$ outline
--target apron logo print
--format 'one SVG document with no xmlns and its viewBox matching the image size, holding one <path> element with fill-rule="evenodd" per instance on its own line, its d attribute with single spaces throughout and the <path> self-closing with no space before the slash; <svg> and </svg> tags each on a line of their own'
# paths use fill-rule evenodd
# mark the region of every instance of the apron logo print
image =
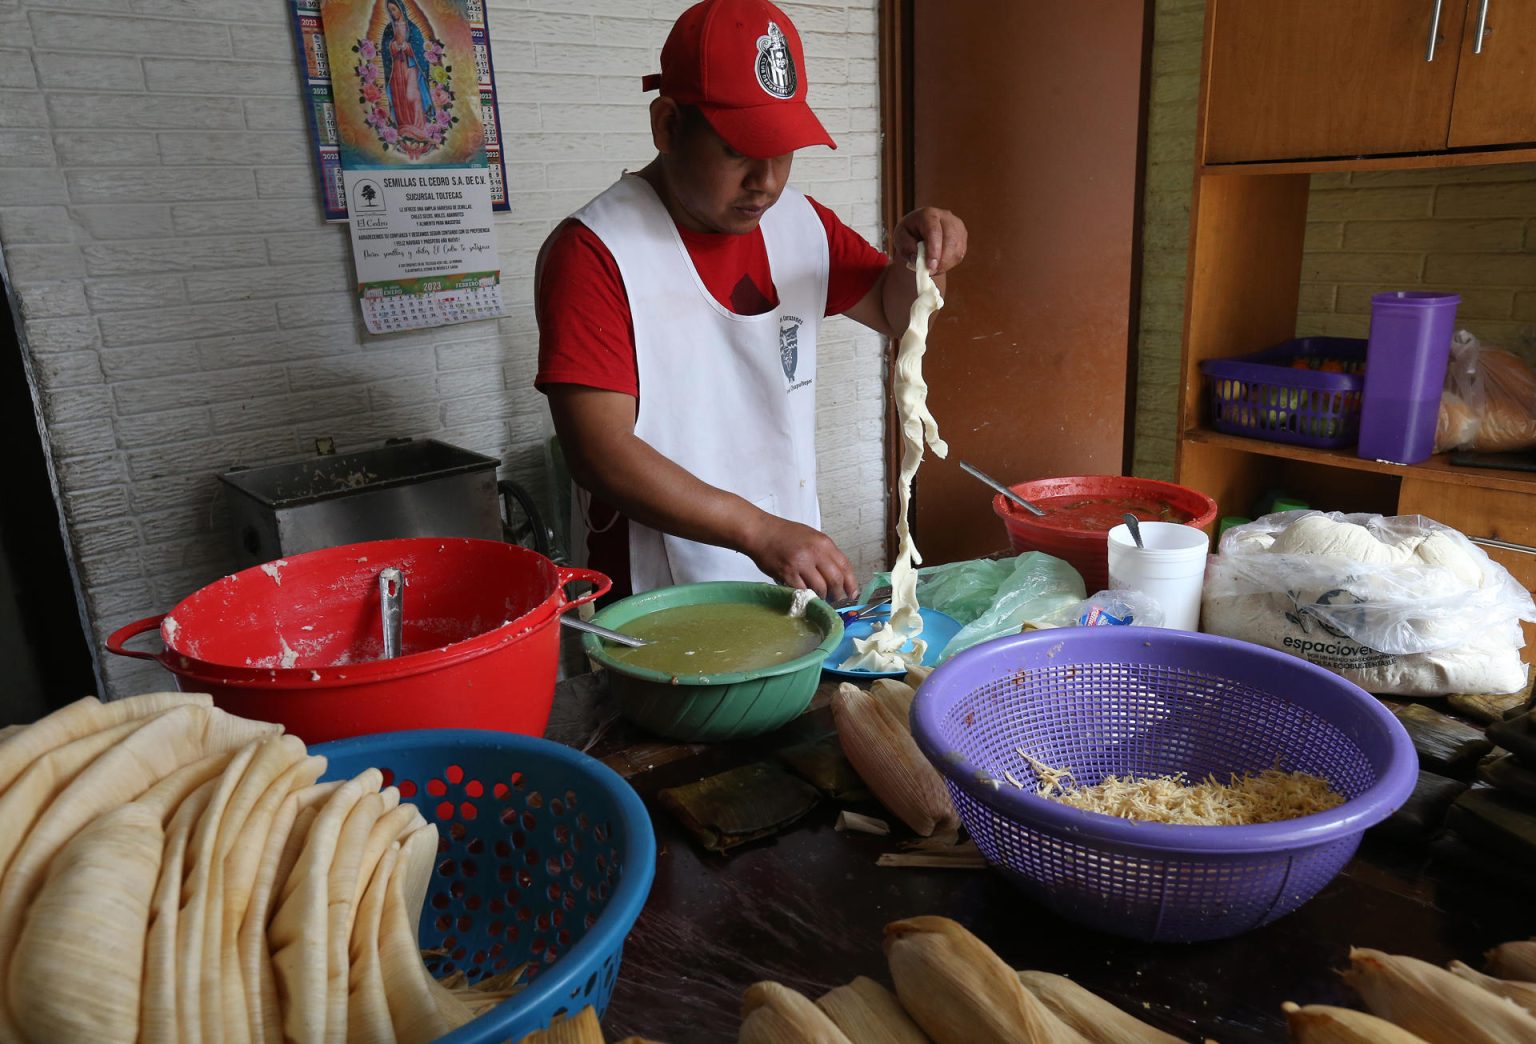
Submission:
<svg viewBox="0 0 1536 1044">
<path fill-rule="evenodd" d="M 797 372 L 799 351 L 798 338 L 798 330 L 803 321 L 799 318 L 791 315 L 785 315 L 780 319 L 779 342 L 779 349 L 781 365 L 786 379 L 793 384 Z"/>
<path fill-rule="evenodd" d="M 797 88 L 797 72 L 783 32 L 774 22 L 769 21 L 767 33 L 757 39 L 756 74 L 760 86 L 773 97 L 786 100 L 793 97 Z"/>
</svg>

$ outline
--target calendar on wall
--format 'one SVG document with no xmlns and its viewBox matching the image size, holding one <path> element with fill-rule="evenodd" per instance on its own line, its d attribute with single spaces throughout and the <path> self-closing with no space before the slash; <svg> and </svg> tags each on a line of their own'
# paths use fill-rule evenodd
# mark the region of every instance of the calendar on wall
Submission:
<svg viewBox="0 0 1536 1044">
<path fill-rule="evenodd" d="M 481 0 L 319 0 L 325 68 L 329 71 L 341 186 L 349 217 L 360 308 L 369 332 L 384 333 L 493 318 L 503 313 L 492 210 L 495 192 L 505 189 L 499 161 L 493 162 L 492 145 L 499 147 L 494 99 L 487 104 L 485 86 L 491 75 Z"/>
<path fill-rule="evenodd" d="M 491 178 L 486 168 L 440 168 L 428 170 L 375 170 L 343 171 L 351 207 L 351 234 L 361 310 L 369 332 L 386 333 L 494 318 L 504 313 L 491 208 Z"/>
</svg>

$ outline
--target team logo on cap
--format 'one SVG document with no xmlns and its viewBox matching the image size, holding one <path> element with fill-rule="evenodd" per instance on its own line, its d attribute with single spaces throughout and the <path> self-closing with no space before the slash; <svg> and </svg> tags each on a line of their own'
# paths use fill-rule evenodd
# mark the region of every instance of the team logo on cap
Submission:
<svg viewBox="0 0 1536 1044">
<path fill-rule="evenodd" d="M 788 99 L 794 96 L 798 85 L 797 72 L 783 32 L 774 22 L 769 21 L 767 33 L 757 38 L 756 75 L 760 86 L 769 94 L 780 99 Z"/>
</svg>

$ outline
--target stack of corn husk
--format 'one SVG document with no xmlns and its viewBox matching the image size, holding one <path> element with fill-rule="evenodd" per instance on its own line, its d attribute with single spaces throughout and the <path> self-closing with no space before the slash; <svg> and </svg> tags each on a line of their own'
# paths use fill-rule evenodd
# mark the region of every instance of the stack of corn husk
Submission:
<svg viewBox="0 0 1536 1044">
<path fill-rule="evenodd" d="M 1489 974 L 1480 973 L 1463 963 L 1452 961 L 1447 970 L 1411 957 L 1360 948 L 1350 950 L 1350 966 L 1343 978 L 1359 993 L 1370 1013 L 1319 1005 L 1285 1004 L 1292 1039 L 1303 1044 L 1505 1044 L 1536 1041 L 1536 980 L 1536 946 L 1535 940 L 1507 943 L 1489 953 Z"/>
<path fill-rule="evenodd" d="M 832 697 L 831 705 L 842 751 L 859 775 L 881 803 L 920 836 L 954 835 L 960 823 L 944 780 L 919 749 L 910 731 L 910 710 L 917 686 L 927 675 L 923 672 L 908 674 L 908 683 L 885 678 L 875 682 L 869 692 L 844 682 Z"/>
<path fill-rule="evenodd" d="M 1016 972 L 961 924 L 943 917 L 917 917 L 893 922 L 886 926 L 884 948 L 895 992 L 864 976 L 831 990 L 812 1003 L 805 995 L 775 982 L 756 983 L 745 992 L 739 1044 L 1085 1044 L 1177 1044 L 1178 1039 L 1149 1026 L 1064 977 L 1033 971 Z"/>
<path fill-rule="evenodd" d="M 470 1009 L 430 976 L 419 949 L 417 926 L 439 847 L 436 829 L 372 768 L 349 780 L 318 784 L 327 763 L 277 726 L 238 718 L 216 709 L 204 694 L 155 693 L 104 704 L 88 697 L 0 740 L 0 1040 L 44 1042 L 221 1041 L 429 1041 L 470 1020 Z"/>
</svg>

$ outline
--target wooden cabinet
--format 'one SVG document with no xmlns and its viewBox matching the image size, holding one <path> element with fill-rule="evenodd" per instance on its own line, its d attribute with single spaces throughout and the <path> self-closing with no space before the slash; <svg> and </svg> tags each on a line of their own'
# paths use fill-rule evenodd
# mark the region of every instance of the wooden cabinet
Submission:
<svg viewBox="0 0 1536 1044">
<path fill-rule="evenodd" d="M 1175 472 L 1176 481 L 1211 494 L 1223 515 L 1250 515 L 1264 494 L 1279 489 L 1321 508 L 1387 514 L 1420 513 L 1464 531 L 1526 586 L 1536 590 L 1536 473 L 1453 467 L 1441 456 L 1411 467 L 1359 459 L 1352 450 L 1320 450 L 1218 433 L 1208 426 L 1207 389 L 1198 366 L 1203 360 L 1243 355 L 1295 337 L 1310 178 L 1315 173 L 1532 162 L 1536 149 L 1508 146 L 1513 134 L 1536 140 L 1536 85 L 1529 71 L 1513 82 L 1475 65 L 1504 35 L 1506 67 L 1530 69 L 1536 55 L 1535 0 L 1489 0 L 1482 53 L 1475 52 L 1475 35 L 1482 1 L 1444 0 L 1446 48 L 1453 37 L 1459 62 L 1451 109 L 1425 120 L 1430 127 L 1418 140 L 1440 134 L 1439 151 L 1401 156 L 1368 156 L 1383 143 L 1357 121 L 1362 99 L 1345 91 L 1333 95 L 1292 84 L 1301 99 L 1269 100 L 1260 121 L 1301 121 L 1310 129 L 1276 126 L 1243 129 L 1250 148 L 1322 147 L 1302 135 L 1321 128 L 1332 134 L 1326 150 L 1351 159 L 1275 160 L 1279 153 L 1218 155 L 1269 162 L 1219 163 L 1208 147 L 1195 175 Z M 1200 141 L 1216 141 L 1218 120 L 1229 120 L 1221 134 L 1237 135 L 1234 113 L 1253 110 L 1255 92 L 1275 94 L 1275 83 L 1262 89 L 1220 72 L 1220 62 L 1235 60 L 1220 40 L 1235 12 L 1259 25 L 1258 7 L 1282 22 L 1261 45 L 1274 53 L 1296 41 L 1289 13 L 1304 9 L 1326 24 L 1343 9 L 1361 18 L 1384 17 L 1389 0 L 1267 3 L 1245 0 L 1211 0 L 1207 12 Z M 1376 77 L 1368 67 L 1358 70 L 1358 82 L 1394 82 L 1393 58 Z M 1255 80 L 1279 67 L 1260 65 Z M 1402 121 L 1403 142 L 1414 130 Z M 1447 139 L 1463 151 L 1446 150 Z"/>
<path fill-rule="evenodd" d="M 1536 141 L 1536 0 L 1470 0 L 1467 7 L 1448 143 L 1451 148 L 1493 146 L 1510 142 Z"/>
<path fill-rule="evenodd" d="M 1208 0 L 1213 29 L 1207 54 L 1209 85 L 1205 159 L 1213 163 L 1443 149 L 1451 119 L 1462 17 L 1449 18 L 1441 7 L 1438 40 L 1435 61 L 1425 61 L 1434 16 L 1435 0 Z M 1460 7 L 1466 0 L 1449 0 L 1443 6 Z"/>
<path fill-rule="evenodd" d="M 1536 141 L 1536 0 L 1209 0 L 1206 60 L 1207 84 L 1203 158 L 1207 164 L 1419 153 L 1462 147 L 1486 147 Z"/>
</svg>

